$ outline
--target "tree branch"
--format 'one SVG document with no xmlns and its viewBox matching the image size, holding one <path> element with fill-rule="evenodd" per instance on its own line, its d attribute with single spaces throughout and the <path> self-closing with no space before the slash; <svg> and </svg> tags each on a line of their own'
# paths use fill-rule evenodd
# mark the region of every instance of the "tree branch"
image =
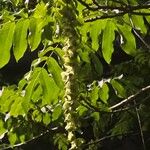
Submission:
<svg viewBox="0 0 150 150">
<path fill-rule="evenodd" d="M 47 130 L 46 131 L 36 136 L 35 136 L 28 140 L 21 143 L 20 143 L 13 145 L 14 146 L 7 144 L 9 145 L 4 144 L 0 145 L 0 149 L 2 150 L 6 150 L 12 148 L 19 147 L 23 145 L 25 145 L 31 142 L 32 141 L 37 139 L 41 137 L 50 132 L 51 131 Z"/>
<path fill-rule="evenodd" d="M 28 140 L 24 141 L 24 142 L 13 145 L 13 146 L 9 144 L 0 144 L 0 150 L 8 150 L 8 149 L 22 146 L 28 144 L 33 141 L 42 137 L 42 136 L 46 136 L 44 135 L 51 133 L 53 134 L 54 131 L 54 133 L 57 132 L 62 132 L 62 130 L 65 130 L 60 127 L 53 127 L 53 128 L 49 130 L 45 130 L 47 131 L 41 133 L 41 134 L 35 136 Z"/>
<path fill-rule="evenodd" d="M 125 11 L 122 12 L 110 15 L 98 16 L 96 16 L 92 18 L 85 19 L 84 22 L 91 22 L 101 19 L 105 19 L 112 18 L 124 15 L 128 13 L 132 14 L 130 15 L 135 15 L 148 16 L 150 15 L 150 13 L 138 12 L 131 11 L 133 12 L 131 12 Z"/>
<path fill-rule="evenodd" d="M 105 19 L 112 18 L 124 15 L 125 13 L 126 12 L 121 12 L 121 13 L 110 15 L 98 16 L 91 18 L 85 19 L 84 22 L 91 22 L 101 19 Z"/>
<path fill-rule="evenodd" d="M 114 105 L 110 107 L 111 110 L 115 109 L 124 105 L 127 103 L 128 103 L 134 99 L 135 97 L 144 92 L 150 89 L 150 85 L 148 85 L 148 86 L 143 88 L 135 94 L 130 96 L 129 97 Z"/>
<path fill-rule="evenodd" d="M 109 139 L 114 137 L 123 136 L 131 135 L 135 136 L 140 134 L 138 133 L 128 132 L 130 133 L 123 134 L 109 135 L 101 138 L 92 142 L 86 143 L 88 144 L 83 144 L 82 147 L 86 147 L 90 145 L 97 144 L 107 139 Z"/>
<path fill-rule="evenodd" d="M 146 4 L 148 5 L 143 4 L 145 5 L 132 5 L 118 6 L 108 6 L 96 4 L 98 3 L 94 0 L 93 0 L 95 5 L 97 6 L 91 6 L 82 0 L 78 0 L 78 2 L 82 4 L 84 6 L 89 10 L 94 11 L 103 10 L 101 9 L 106 10 L 106 9 L 109 10 L 117 10 L 115 9 L 122 11 L 126 11 L 130 12 L 135 10 L 146 9 L 150 8 L 150 5 Z"/>
</svg>

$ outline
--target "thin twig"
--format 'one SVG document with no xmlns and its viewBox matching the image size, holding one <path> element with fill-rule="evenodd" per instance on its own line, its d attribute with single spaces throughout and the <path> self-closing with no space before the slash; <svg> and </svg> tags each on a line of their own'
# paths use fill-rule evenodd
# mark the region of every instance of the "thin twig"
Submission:
<svg viewBox="0 0 150 150">
<path fill-rule="evenodd" d="M 136 31 L 136 27 L 134 25 L 132 21 L 132 19 L 130 19 L 130 22 L 131 24 L 128 23 L 123 20 L 122 21 L 127 25 L 131 27 L 132 27 L 134 33 L 137 37 L 145 46 L 149 51 L 150 49 L 150 47 L 144 40 Z"/>
<path fill-rule="evenodd" d="M 130 16 L 130 23 L 131 25 L 130 26 L 132 27 L 133 31 L 135 34 L 139 39 L 146 47 L 146 49 L 147 47 L 149 51 L 150 49 L 150 47 L 143 39 L 136 31 L 136 28 Z"/>
<path fill-rule="evenodd" d="M 134 135 L 139 135 L 139 133 L 135 133 L 132 132 L 124 134 L 110 135 L 106 136 L 92 142 L 86 143 L 88 144 L 83 144 L 82 147 L 86 147 L 90 145 L 97 144 L 107 139 L 109 139 L 114 137 L 123 136 L 132 135 L 136 136 Z"/>
<path fill-rule="evenodd" d="M 148 85 L 148 86 L 143 88 L 136 93 L 137 94 L 132 95 L 118 103 L 110 107 L 111 110 L 115 109 L 124 105 L 127 103 L 128 103 L 134 99 L 135 97 L 144 92 L 150 89 L 150 85 Z"/>
<path fill-rule="evenodd" d="M 96 112 L 98 112 L 102 114 L 107 114 L 105 113 L 110 114 L 114 114 L 115 113 L 127 111 L 131 109 L 136 109 L 134 108 L 140 105 L 140 103 L 138 103 L 135 105 L 128 107 L 119 109 L 113 110 L 112 109 L 113 106 L 107 109 L 111 111 L 100 110 L 102 109 L 99 108 L 94 106 L 87 100 L 85 99 L 87 98 L 82 97 L 82 100 L 85 102 L 83 103 L 80 102 L 80 104 L 88 109 L 90 109 Z M 145 97 L 142 101 L 145 101 L 150 98 L 150 94 L 149 96 Z"/>
<path fill-rule="evenodd" d="M 37 139 L 41 137 L 50 132 L 49 130 L 46 131 L 38 135 L 33 137 L 33 138 L 28 140 L 21 143 L 16 144 L 12 146 L 13 145 L 9 145 L 3 148 L 0 149 L 2 150 L 6 150 L 12 148 L 19 147 L 23 145 L 25 145 L 31 142 L 32 141 Z M 4 144 L 0 145 L 1 146 Z"/>
<path fill-rule="evenodd" d="M 143 150 L 147 150 L 146 149 L 145 143 L 144 136 L 142 129 L 141 121 L 139 111 L 137 107 L 135 107 L 135 109 L 138 121 L 140 131 L 141 139 L 143 147 Z M 134 99 L 134 103 L 136 106 L 136 101 Z"/>
<path fill-rule="evenodd" d="M 31 139 L 25 141 L 21 143 L 16 144 L 12 146 L 13 145 L 9 145 L 5 146 L 7 144 L 4 144 L 0 145 L 0 150 L 6 150 L 12 148 L 19 147 L 27 144 L 43 136 L 45 136 L 45 135 L 50 133 L 51 132 L 57 132 L 55 131 L 59 132 L 57 131 L 62 132 L 63 128 L 55 127 L 54 127 L 49 130 L 45 130 L 47 131 L 43 132 L 40 134 L 31 138 Z"/>
<path fill-rule="evenodd" d="M 142 12 L 138 12 L 133 11 L 129 12 L 126 12 L 132 15 L 136 15 L 145 16 L 150 16 L 150 13 Z"/>
<path fill-rule="evenodd" d="M 149 51 L 150 49 L 150 47 L 144 40 L 136 31 L 133 27 L 133 31 L 137 37 L 145 46 Z"/>
</svg>

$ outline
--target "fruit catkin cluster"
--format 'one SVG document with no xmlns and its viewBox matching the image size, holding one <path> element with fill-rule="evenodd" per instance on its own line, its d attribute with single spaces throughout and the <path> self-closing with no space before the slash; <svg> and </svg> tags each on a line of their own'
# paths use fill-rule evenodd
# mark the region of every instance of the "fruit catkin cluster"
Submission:
<svg viewBox="0 0 150 150">
<path fill-rule="evenodd" d="M 70 150 L 74 150 L 78 149 L 78 146 L 77 141 L 75 136 L 75 132 L 77 128 L 77 126 L 75 120 L 75 103 L 77 96 L 76 76 L 75 65 L 75 61 L 72 60 L 75 60 L 74 51 L 73 49 L 69 49 L 71 48 L 71 44 L 69 38 L 67 42 L 66 41 L 66 46 L 64 48 L 65 54 L 63 60 L 64 58 L 64 66 L 65 70 L 66 71 L 62 72 L 62 77 L 65 84 L 64 105 L 63 103 L 63 106 L 65 119 L 66 125 L 65 129 L 68 131 L 68 140 L 71 144 L 71 146 Z"/>
<path fill-rule="evenodd" d="M 65 42 L 64 43 L 63 50 L 65 53 L 63 57 L 64 65 L 64 72 L 62 72 L 62 78 L 64 82 L 65 87 L 64 102 L 63 107 L 64 111 L 64 115 L 66 124 L 66 127 L 65 128 L 68 133 L 68 140 L 70 143 L 70 150 L 79 150 L 79 142 L 77 138 L 76 137 L 75 132 L 77 131 L 78 125 L 77 121 L 76 120 L 76 108 L 78 93 L 78 85 L 77 80 L 78 78 L 77 73 L 77 69 L 76 69 L 78 64 L 77 61 L 78 38 L 76 31 L 76 27 L 74 23 L 76 20 L 75 10 L 75 6 L 71 6 L 74 5 L 74 1 L 71 1 L 71 0 L 63 4 L 62 8 L 60 11 L 62 19 L 61 22 L 62 31 L 62 35 L 64 39 Z"/>
</svg>

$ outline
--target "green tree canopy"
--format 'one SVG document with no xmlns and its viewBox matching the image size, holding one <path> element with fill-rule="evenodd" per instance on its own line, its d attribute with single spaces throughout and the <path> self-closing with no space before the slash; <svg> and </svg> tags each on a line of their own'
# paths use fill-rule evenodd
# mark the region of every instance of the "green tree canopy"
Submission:
<svg viewBox="0 0 150 150">
<path fill-rule="evenodd" d="M 29 0 L 0 0 L 0 65 L 1 71 L 10 64 L 13 58 L 19 64 L 28 52 L 31 56 L 35 51 L 38 56 L 33 60 L 28 71 L 13 84 L 3 80 L 3 76 L 11 76 L 8 74 L 2 74 L 1 80 L 0 113 L 0 139 L 3 141 L 0 146 L 0 149 L 6 149 L 23 145 L 47 133 L 50 134 L 50 140 L 56 148 L 61 150 L 92 149 L 99 149 L 104 147 L 101 141 L 111 138 L 112 140 L 116 138 L 120 139 L 131 134 L 137 134 L 140 138 L 140 142 L 143 149 L 148 148 L 147 139 L 144 133 L 148 133 L 150 125 L 149 101 L 150 79 L 149 75 L 150 59 L 149 33 L 150 21 L 150 7 L 149 2 L 142 0 L 41 0 L 33 1 Z M 31 58 L 30 56 L 24 60 L 24 62 Z"/>
</svg>

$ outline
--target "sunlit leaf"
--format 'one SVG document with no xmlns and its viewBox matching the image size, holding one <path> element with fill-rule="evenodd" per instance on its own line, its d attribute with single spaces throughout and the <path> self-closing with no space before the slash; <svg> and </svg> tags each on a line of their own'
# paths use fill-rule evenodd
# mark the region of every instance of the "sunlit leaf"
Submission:
<svg viewBox="0 0 150 150">
<path fill-rule="evenodd" d="M 40 83 L 42 88 L 43 94 L 42 104 L 44 105 L 47 104 L 56 103 L 58 100 L 58 98 L 60 90 L 59 88 L 54 81 L 52 77 L 49 76 L 46 70 L 42 69 L 41 71 L 40 78 Z"/>
<path fill-rule="evenodd" d="M 59 106 L 55 107 L 53 112 L 52 115 L 52 121 L 54 121 L 58 119 L 62 113 L 62 108 L 59 104 Z"/>
<path fill-rule="evenodd" d="M 10 111 L 10 115 L 11 115 L 15 117 L 16 117 L 20 115 L 24 115 L 25 113 L 22 107 L 22 97 L 17 97 L 19 98 L 16 98 L 11 107 Z"/>
<path fill-rule="evenodd" d="M 51 122 L 51 118 L 50 114 L 47 113 L 43 115 L 43 123 L 47 125 Z"/>
<path fill-rule="evenodd" d="M 27 86 L 25 90 L 25 95 L 23 101 L 22 106 L 25 112 L 28 113 L 26 112 L 30 109 L 29 105 L 32 98 L 33 93 L 35 88 L 38 83 L 39 85 L 39 77 L 41 69 L 40 68 L 36 68 L 33 73 L 32 76 L 31 80 Z"/>
<path fill-rule="evenodd" d="M 102 20 L 98 20 L 94 22 L 91 26 L 90 30 L 90 34 L 92 41 L 92 47 L 94 50 L 98 50 L 99 46 L 99 36 L 101 33 L 102 29 L 104 29 L 106 23 L 105 20 L 100 21 Z"/>
<path fill-rule="evenodd" d="M 27 38 L 26 40 L 27 36 L 27 32 L 29 25 L 29 20 L 27 19 L 23 20 L 25 19 L 20 19 L 16 24 L 16 26 L 14 36 L 13 47 L 14 45 L 13 49 L 15 57 L 17 61 L 22 57 L 25 52 L 27 48 Z"/>
<path fill-rule="evenodd" d="M 135 55 L 137 51 L 136 50 L 136 43 L 135 38 L 131 31 L 133 29 L 129 26 L 125 25 L 121 26 L 123 25 L 117 25 L 118 27 L 119 32 L 120 32 L 123 37 L 123 42 L 122 46 L 121 46 L 126 53 L 130 55 L 134 55 L 133 56 Z"/>
<path fill-rule="evenodd" d="M 15 23 L 13 22 L 8 22 L 4 24 L 0 30 L 0 68 L 1 68 L 9 62 L 10 56 L 10 50 L 12 45 L 14 32 L 15 28 Z"/>
<path fill-rule="evenodd" d="M 100 99 L 105 103 L 107 103 L 107 101 L 109 97 L 109 88 L 107 84 L 105 82 L 100 89 L 99 92 Z"/>
<path fill-rule="evenodd" d="M 55 81 L 59 88 L 60 87 L 62 90 L 64 85 L 63 83 L 61 75 L 62 70 L 60 66 L 59 67 L 58 63 L 54 58 L 50 57 L 49 58 L 47 61 L 48 69 L 50 73 L 51 73 Z"/>
<path fill-rule="evenodd" d="M 114 50 L 113 43 L 113 42 L 115 38 L 115 32 L 114 32 L 116 29 L 115 24 L 112 22 L 108 20 L 104 30 L 103 33 L 102 46 L 102 50 L 103 56 L 105 60 L 108 64 L 111 62 L 111 57 Z"/>
<path fill-rule="evenodd" d="M 19 90 L 23 90 L 27 84 L 27 80 L 23 79 L 19 81 L 18 86 Z"/>
<path fill-rule="evenodd" d="M 29 32 L 30 30 L 29 37 L 29 43 L 32 51 L 33 51 L 37 48 L 41 41 L 42 28 L 43 28 L 46 23 L 46 20 L 39 18 L 31 18 L 30 21 Z"/>
<path fill-rule="evenodd" d="M 42 87 L 40 85 L 40 84 L 36 86 L 36 88 L 33 93 L 32 98 L 33 103 L 34 102 L 38 102 L 42 97 Z"/>
<path fill-rule="evenodd" d="M 141 33 L 146 34 L 147 30 L 146 25 L 145 25 L 143 16 L 139 16 L 133 15 L 131 16 L 133 24 L 134 25 L 136 29 L 141 31 Z"/>
<path fill-rule="evenodd" d="M 99 87 L 95 86 L 92 90 L 90 94 L 90 97 L 93 104 L 96 105 L 97 103 L 98 97 L 99 99 L 98 91 L 99 93 Z"/>
<path fill-rule="evenodd" d="M 111 83 L 113 87 L 116 92 L 117 96 L 122 97 L 120 98 L 125 98 L 126 96 L 126 91 L 122 84 L 117 81 L 118 80 L 113 79 L 112 78 Z"/>
<path fill-rule="evenodd" d="M 25 140 L 25 134 L 21 134 L 20 136 L 19 134 L 19 139 L 23 144 Z"/>
<path fill-rule="evenodd" d="M 85 50 L 86 51 L 79 49 L 81 50 L 78 50 L 79 55 L 82 60 L 88 63 L 90 63 L 89 52 Z"/>
<path fill-rule="evenodd" d="M 37 122 L 41 122 L 42 120 L 42 113 L 37 110 L 35 110 L 32 115 L 32 119 L 36 121 Z"/>
<path fill-rule="evenodd" d="M 58 54 L 59 57 L 62 57 L 64 55 L 64 51 L 62 49 L 55 47 L 57 48 L 55 48 L 51 46 L 49 46 L 49 47 L 45 49 L 39 53 L 39 57 L 44 57 L 42 56 L 48 55 L 46 54 L 52 51 Z"/>
<path fill-rule="evenodd" d="M 0 98 L 0 111 L 4 113 L 11 111 L 10 110 L 10 108 L 14 101 L 18 96 L 17 94 L 16 96 L 16 93 L 14 89 L 14 87 L 9 86 L 11 87 L 5 88 L 4 87 L 3 92 L 1 97 Z"/>
<path fill-rule="evenodd" d="M 4 123 L 1 119 L 0 122 L 0 140 L 4 137 L 4 133 L 5 134 L 7 130 L 4 126 Z"/>
<path fill-rule="evenodd" d="M 90 26 L 90 25 L 91 24 L 87 23 L 85 24 L 84 24 L 80 30 L 80 31 L 82 35 L 82 40 L 83 42 L 87 42 L 87 32 L 89 32 Z"/>
<path fill-rule="evenodd" d="M 45 2 L 39 2 L 41 3 L 37 4 L 35 9 L 33 17 L 34 16 L 36 18 L 42 18 L 46 16 L 47 10 L 47 6 L 43 3 Z"/>
<path fill-rule="evenodd" d="M 8 137 L 9 141 L 12 146 L 17 142 L 18 138 L 17 133 L 16 133 L 12 131 L 13 132 L 9 132 Z"/>
</svg>

